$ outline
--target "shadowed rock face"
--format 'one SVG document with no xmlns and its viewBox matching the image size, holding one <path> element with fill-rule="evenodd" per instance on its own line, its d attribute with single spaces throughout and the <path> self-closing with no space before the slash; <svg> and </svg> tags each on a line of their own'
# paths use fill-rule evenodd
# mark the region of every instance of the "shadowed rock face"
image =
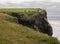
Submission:
<svg viewBox="0 0 60 44">
<path fill-rule="evenodd" d="M 32 18 L 28 20 L 27 20 L 20 16 L 25 14 L 21 13 L 23 14 L 19 13 L 11 12 L 7 14 L 14 16 L 15 17 L 17 17 L 19 24 L 21 24 L 25 26 L 27 26 L 31 28 L 33 28 L 38 31 L 42 33 L 47 34 L 50 36 L 52 36 L 52 28 L 47 19 L 47 12 L 44 10 L 38 10 L 37 13 L 37 15 Z"/>
<path fill-rule="evenodd" d="M 39 32 L 47 34 L 50 36 L 52 36 L 52 28 L 48 21 L 47 20 L 47 15 L 45 14 L 46 15 L 38 13 L 38 14 L 40 14 L 35 17 L 35 21 L 34 25 L 37 30 L 39 30 Z"/>
</svg>

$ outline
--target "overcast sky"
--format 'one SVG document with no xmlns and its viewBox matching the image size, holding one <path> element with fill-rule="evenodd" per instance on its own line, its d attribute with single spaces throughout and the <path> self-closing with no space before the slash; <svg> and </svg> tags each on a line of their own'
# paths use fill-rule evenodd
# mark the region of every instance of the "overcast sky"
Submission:
<svg viewBox="0 0 60 44">
<path fill-rule="evenodd" d="M 60 15 L 60 0 L 0 0 L 0 8 L 23 8 L 34 7 L 32 8 L 36 7 L 44 9 L 46 9 L 48 13 L 49 14 L 51 15 L 52 14 L 56 15 L 54 14 L 59 15 Z"/>
<path fill-rule="evenodd" d="M 0 3 L 9 2 L 15 3 L 19 3 L 25 1 L 45 1 L 56 2 L 60 2 L 60 0 L 0 0 Z"/>
</svg>

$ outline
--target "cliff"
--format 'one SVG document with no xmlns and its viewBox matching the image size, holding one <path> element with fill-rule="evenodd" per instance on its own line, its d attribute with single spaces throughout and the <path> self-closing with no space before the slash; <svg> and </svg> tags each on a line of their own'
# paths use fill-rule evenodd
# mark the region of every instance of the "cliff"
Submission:
<svg viewBox="0 0 60 44">
<path fill-rule="evenodd" d="M 47 34 L 50 36 L 52 36 L 52 32 L 53 34 L 52 29 L 52 28 L 47 19 L 47 12 L 45 10 L 41 9 L 37 9 L 34 11 L 28 11 L 28 13 L 26 9 L 24 12 L 18 12 L 20 13 L 14 12 L 9 12 L 6 14 L 16 17 L 18 19 L 18 23 L 23 25 L 26 26 L 27 26 L 36 30 L 42 33 Z"/>
<path fill-rule="evenodd" d="M 49 22 L 47 21 L 47 14 L 45 10 L 38 10 L 38 9 L 35 10 L 35 9 L 33 9 L 34 11 L 31 10 L 31 11 L 26 11 L 25 9 L 24 12 L 20 12 L 21 9 L 18 10 L 19 12 L 17 12 L 17 9 L 15 10 L 15 9 L 7 9 L 7 11 L 6 11 L 6 9 L 3 9 L 4 11 L 0 13 L 0 44 L 60 44 L 60 42 L 57 39 L 51 36 L 52 34 L 51 35 L 50 34 L 48 34 L 48 31 L 49 31 L 49 33 L 52 33 L 52 31 L 51 30 L 53 29 L 50 29 L 52 27 L 49 25 Z M 42 11 L 44 11 L 43 13 Z M 45 27 L 48 27 L 48 28 Z M 48 31 L 45 30 L 48 30 Z M 44 33 L 47 33 L 47 34 Z M 7 12 L 7 11 L 9 11 Z M 36 30 L 38 30 L 36 31 Z M 30 10 L 30 9 L 29 9 Z M 11 12 L 10 12 L 11 11 Z M 16 11 L 16 12 L 15 11 Z M 31 12 L 32 11 L 32 12 Z M 49 28 L 49 29 L 48 29 Z M 50 30 L 50 31 L 49 31 Z M 51 31 L 51 32 L 50 31 Z M 48 35 L 47 34 L 48 34 Z M 48 36 L 49 35 L 49 36 Z"/>
</svg>

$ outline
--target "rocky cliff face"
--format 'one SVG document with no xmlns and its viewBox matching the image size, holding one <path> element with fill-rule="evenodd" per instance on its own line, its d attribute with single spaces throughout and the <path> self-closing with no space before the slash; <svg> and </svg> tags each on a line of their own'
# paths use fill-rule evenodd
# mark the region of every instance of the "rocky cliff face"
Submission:
<svg viewBox="0 0 60 44">
<path fill-rule="evenodd" d="M 39 9 L 35 12 L 28 12 L 22 13 L 10 12 L 8 14 L 13 16 L 16 17 L 17 17 L 18 21 L 18 23 L 24 25 L 25 26 L 29 26 L 27 27 L 33 28 L 38 31 L 42 33 L 47 34 L 50 36 L 52 36 L 52 28 L 47 19 L 47 12 L 44 10 Z"/>
<path fill-rule="evenodd" d="M 47 12 L 44 10 L 40 10 L 39 9 L 38 14 L 35 18 L 35 22 L 34 25 L 37 30 L 42 33 L 49 34 L 47 35 L 52 36 L 52 28 L 47 19 Z M 42 12 L 43 12 L 43 13 L 42 14 Z"/>
</svg>

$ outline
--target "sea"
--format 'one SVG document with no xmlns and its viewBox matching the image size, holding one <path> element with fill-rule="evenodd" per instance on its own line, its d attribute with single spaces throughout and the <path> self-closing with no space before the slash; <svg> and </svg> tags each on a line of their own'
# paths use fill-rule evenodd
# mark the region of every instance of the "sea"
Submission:
<svg viewBox="0 0 60 44">
<path fill-rule="evenodd" d="M 46 15 L 48 16 L 48 20 L 51 25 L 53 29 L 53 37 L 56 37 L 60 42 L 60 15 Z"/>
</svg>

